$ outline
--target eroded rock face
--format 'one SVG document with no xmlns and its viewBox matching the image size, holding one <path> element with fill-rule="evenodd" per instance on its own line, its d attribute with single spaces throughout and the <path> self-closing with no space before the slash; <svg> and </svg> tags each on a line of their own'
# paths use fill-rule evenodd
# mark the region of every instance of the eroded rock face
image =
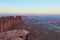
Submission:
<svg viewBox="0 0 60 40">
<path fill-rule="evenodd" d="M 10 30 L 19 29 L 19 30 L 22 29 L 30 29 L 29 26 L 22 21 L 21 16 L 16 16 L 16 18 L 13 17 L 15 16 L 4 16 L 6 17 L 1 17 L 0 20 L 0 32 L 2 32 Z"/>
<path fill-rule="evenodd" d="M 0 18 L 0 38 L 1 40 L 5 40 L 6 39 L 7 40 L 7 38 L 9 39 L 9 38 L 15 38 L 19 36 L 20 37 L 23 38 L 24 40 L 28 40 L 25 38 L 29 35 L 27 35 L 31 31 L 31 27 L 29 27 L 27 24 L 24 23 L 24 22 L 21 20 L 21 16 L 17 16 L 14 18 L 14 16 L 5 16 L 5 17 L 2 17 Z M 25 30 L 28 30 L 28 31 Z M 25 29 L 23 30 L 23 29 Z M 22 30 L 20 31 L 20 30 Z M 18 30 L 18 31 L 17 31 Z M 29 31 L 29 32 L 28 31 Z M 27 35 L 27 36 L 26 35 Z"/>
<path fill-rule="evenodd" d="M 26 35 L 30 34 L 29 33 L 28 31 L 24 30 L 10 30 L 12 31 L 8 31 L 0 33 L 0 40 L 25 40 L 26 39 Z"/>
</svg>

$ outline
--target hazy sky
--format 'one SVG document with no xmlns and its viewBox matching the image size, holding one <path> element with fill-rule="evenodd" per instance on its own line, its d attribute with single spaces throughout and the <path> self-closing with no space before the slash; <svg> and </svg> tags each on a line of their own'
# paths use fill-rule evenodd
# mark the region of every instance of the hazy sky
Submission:
<svg viewBox="0 0 60 40">
<path fill-rule="evenodd" d="M 31 14 L 29 13 L 34 14 L 50 14 L 48 13 L 53 14 L 59 14 L 60 12 L 60 0 L 0 0 L 0 13 L 22 13 L 27 14 L 25 13 Z"/>
</svg>

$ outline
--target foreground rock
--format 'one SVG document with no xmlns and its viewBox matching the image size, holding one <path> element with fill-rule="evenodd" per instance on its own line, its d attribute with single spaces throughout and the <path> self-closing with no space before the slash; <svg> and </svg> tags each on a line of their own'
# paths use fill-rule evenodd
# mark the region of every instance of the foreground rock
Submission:
<svg viewBox="0 0 60 40">
<path fill-rule="evenodd" d="M 25 40 L 27 35 L 29 34 L 29 32 L 25 30 L 11 30 L 9 31 L 8 31 L 0 33 L 0 40 Z"/>
</svg>

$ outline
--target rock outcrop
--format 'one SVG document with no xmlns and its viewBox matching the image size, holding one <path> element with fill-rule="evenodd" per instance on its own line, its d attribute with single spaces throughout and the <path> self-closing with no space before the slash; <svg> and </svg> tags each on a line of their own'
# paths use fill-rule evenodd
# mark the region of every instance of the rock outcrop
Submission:
<svg viewBox="0 0 60 40">
<path fill-rule="evenodd" d="M 29 34 L 29 32 L 25 30 L 10 30 L 12 31 L 1 32 L 0 35 L 0 40 L 5 40 L 3 39 L 8 40 L 10 39 L 11 40 L 18 40 L 22 39 L 20 40 L 25 40 L 27 35 Z"/>
<path fill-rule="evenodd" d="M 0 40 L 28 40 L 26 38 L 29 33 L 30 29 L 31 28 L 27 25 L 21 20 L 21 16 L 15 16 L 17 17 L 11 16 L 6 16 L 4 17 L 0 17 Z M 27 32 L 27 30 L 28 30 L 28 31 Z"/>
</svg>

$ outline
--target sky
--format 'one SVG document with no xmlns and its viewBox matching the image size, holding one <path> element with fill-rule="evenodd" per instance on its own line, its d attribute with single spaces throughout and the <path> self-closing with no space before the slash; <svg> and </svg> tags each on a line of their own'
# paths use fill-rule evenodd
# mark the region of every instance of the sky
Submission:
<svg viewBox="0 0 60 40">
<path fill-rule="evenodd" d="M 0 13 L 4 13 L 17 14 L 60 14 L 60 0 L 0 0 Z"/>
</svg>

